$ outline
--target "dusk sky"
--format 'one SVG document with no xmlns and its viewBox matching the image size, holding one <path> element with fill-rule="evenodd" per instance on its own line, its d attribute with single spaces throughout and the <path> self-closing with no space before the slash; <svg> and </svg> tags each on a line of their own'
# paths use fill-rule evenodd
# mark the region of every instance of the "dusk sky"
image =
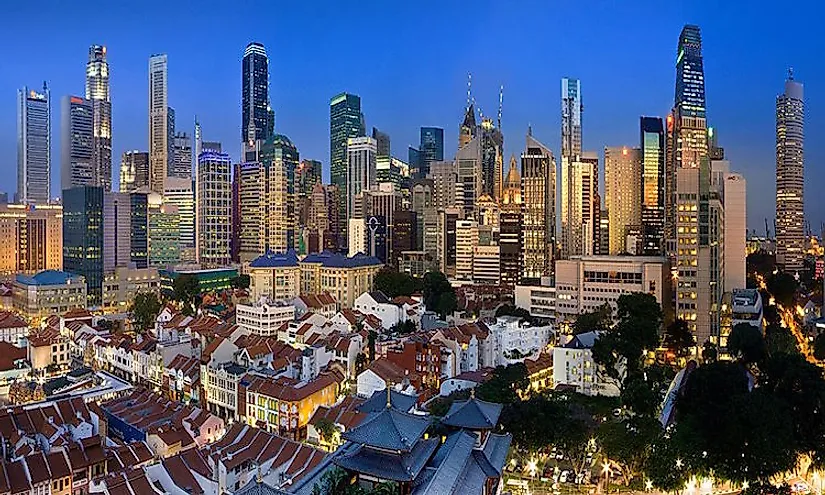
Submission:
<svg viewBox="0 0 825 495">
<path fill-rule="evenodd" d="M 235 161 L 239 157 L 241 60 L 247 42 L 262 41 L 270 58 L 270 94 L 278 131 L 295 142 L 302 158 L 321 159 L 328 181 L 329 155 L 329 98 L 343 90 L 360 95 L 368 132 L 373 125 L 391 134 L 393 154 L 407 160 L 407 145 L 417 145 L 420 125 L 445 128 L 445 158 L 453 158 L 466 95 L 467 72 L 473 74 L 473 94 L 485 115 L 497 113 L 499 85 L 504 84 L 503 128 L 507 161 L 523 147 L 527 127 L 558 156 L 560 137 L 560 79 L 565 75 L 582 80 L 584 149 L 601 151 L 605 146 L 638 145 L 640 115 L 664 116 L 673 105 L 676 46 L 683 23 L 694 23 L 702 28 L 708 121 L 717 131 L 734 170 L 744 173 L 748 183 L 748 227 L 764 234 L 764 218 L 774 219 L 775 97 L 782 89 L 789 65 L 805 87 L 806 121 L 806 213 L 815 234 L 824 219 L 825 142 L 821 139 L 825 125 L 825 78 L 823 20 L 825 9 L 818 1 L 772 2 L 552 1 L 522 2 L 498 1 L 252 2 L 144 1 L 85 4 L 78 2 L 10 2 L 4 6 L 0 45 L 7 47 L 0 72 L 0 189 L 12 196 L 16 187 L 16 90 L 26 85 L 38 88 L 47 80 L 52 93 L 52 196 L 60 188 L 60 98 L 67 94 L 83 95 L 88 46 L 106 44 L 110 66 L 113 115 L 113 178 L 118 177 L 121 152 L 133 149 L 148 150 L 148 57 L 154 53 L 168 53 L 170 106 L 176 110 L 177 129 L 191 134 L 196 113 L 207 140 L 219 140 Z"/>
</svg>

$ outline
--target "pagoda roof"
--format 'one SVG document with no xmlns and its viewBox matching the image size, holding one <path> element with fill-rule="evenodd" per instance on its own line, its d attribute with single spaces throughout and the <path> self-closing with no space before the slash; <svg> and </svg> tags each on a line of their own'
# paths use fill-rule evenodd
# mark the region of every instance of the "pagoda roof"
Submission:
<svg viewBox="0 0 825 495">
<path fill-rule="evenodd" d="M 344 469 L 395 481 L 413 481 L 418 477 L 440 444 L 440 440 L 436 438 L 431 438 L 416 443 L 410 451 L 402 452 L 388 452 L 376 450 L 364 445 L 351 444 L 342 454 L 334 458 L 333 462 Z"/>
<path fill-rule="evenodd" d="M 486 430 L 495 428 L 502 410 L 502 405 L 479 400 L 472 396 L 468 401 L 457 401 L 452 404 L 448 412 L 442 420 L 442 423 L 451 426 L 475 430 Z"/>
<path fill-rule="evenodd" d="M 422 438 L 430 423 L 429 419 L 393 409 L 392 407 L 385 407 L 382 411 L 373 414 L 360 424 L 342 435 L 343 438 L 352 442 L 376 448 L 404 452 L 410 452 Z"/>
</svg>

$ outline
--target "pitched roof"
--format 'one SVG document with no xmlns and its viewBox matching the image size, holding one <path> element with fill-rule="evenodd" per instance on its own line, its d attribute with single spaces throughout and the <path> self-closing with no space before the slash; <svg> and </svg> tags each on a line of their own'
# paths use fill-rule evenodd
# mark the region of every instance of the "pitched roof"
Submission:
<svg viewBox="0 0 825 495">
<path fill-rule="evenodd" d="M 26 285 L 63 285 L 72 282 L 79 282 L 82 278 L 81 276 L 62 271 L 52 270 L 46 270 L 38 273 L 33 276 L 26 276 L 19 273 L 16 277 L 16 282 Z"/>
<path fill-rule="evenodd" d="M 247 390 L 284 401 L 295 402 L 302 400 L 319 391 L 342 382 L 344 377 L 337 371 L 323 371 L 314 379 L 307 382 L 299 382 L 295 380 L 284 377 L 280 377 L 273 380 L 268 377 L 262 377 L 254 375 L 247 375 L 246 381 L 248 381 Z"/>
<path fill-rule="evenodd" d="M 29 325 L 21 317 L 14 313 L 9 311 L 0 311 L 0 329 L 25 328 Z"/>
<path fill-rule="evenodd" d="M 285 253 L 276 253 L 272 251 L 268 251 L 251 262 L 249 266 L 252 268 L 265 268 L 288 267 L 298 267 L 298 259 L 295 251 L 290 249 Z"/>
<path fill-rule="evenodd" d="M 362 253 L 358 253 L 351 257 L 347 257 L 339 253 L 333 253 L 329 251 L 324 251 L 321 253 L 310 254 L 303 259 L 300 263 L 317 263 L 324 267 L 335 268 L 354 268 L 368 266 L 379 266 L 383 263 L 377 258 L 372 256 L 368 256 Z"/>
<path fill-rule="evenodd" d="M 387 407 L 387 394 L 386 390 L 379 390 L 374 392 L 372 396 L 362 404 L 357 407 L 357 410 L 363 413 L 375 413 L 380 412 Z M 417 404 L 417 396 L 409 395 L 390 389 L 390 403 L 391 407 L 399 411 L 408 412 Z"/>
<path fill-rule="evenodd" d="M 390 304 L 391 302 L 389 298 L 382 292 L 382 291 L 379 290 L 375 291 L 369 292 L 370 297 L 371 297 L 379 304 Z"/>
<path fill-rule="evenodd" d="M 333 458 L 333 462 L 345 469 L 373 475 L 381 478 L 399 481 L 414 481 L 422 471 L 440 443 L 438 438 L 430 438 L 416 443 L 410 450 L 391 453 L 376 450 L 363 445 L 353 444 L 346 449 L 341 455 Z"/>
<path fill-rule="evenodd" d="M 383 357 L 377 359 L 370 364 L 367 369 L 373 372 L 386 382 L 400 383 L 407 375 L 405 370 L 398 365 L 390 361 L 387 358 Z"/>
<path fill-rule="evenodd" d="M 430 424 L 429 419 L 396 410 L 390 407 L 385 407 L 381 412 L 373 414 L 359 425 L 345 432 L 342 437 L 352 442 L 373 447 L 409 453 L 420 440 Z"/>
<path fill-rule="evenodd" d="M 442 423 L 451 426 L 476 430 L 477 429 L 493 429 L 497 424 L 503 406 L 499 404 L 482 401 L 472 397 L 466 401 L 457 401 L 452 404 L 448 412 L 442 420 Z"/>
</svg>

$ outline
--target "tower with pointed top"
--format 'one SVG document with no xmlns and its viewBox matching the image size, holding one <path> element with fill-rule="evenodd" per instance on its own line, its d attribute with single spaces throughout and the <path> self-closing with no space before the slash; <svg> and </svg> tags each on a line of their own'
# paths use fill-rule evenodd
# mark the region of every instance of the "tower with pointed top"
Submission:
<svg viewBox="0 0 825 495">
<path fill-rule="evenodd" d="M 265 141 L 272 133 L 270 125 L 274 126 L 274 116 L 269 105 L 268 80 L 268 56 L 262 43 L 252 42 L 246 46 L 242 62 L 242 116 L 241 139 L 243 146 L 243 161 L 257 161 L 256 153 L 257 143 Z"/>
<path fill-rule="evenodd" d="M 776 97 L 776 228 L 777 262 L 787 272 L 793 274 L 802 270 L 803 266 L 805 241 L 804 228 L 804 102 L 803 84 L 793 79 L 793 70 L 789 69 L 788 77 L 785 82 L 784 93 Z"/>
<path fill-rule="evenodd" d="M 465 146 L 476 136 L 477 130 L 477 126 L 475 114 L 475 106 L 471 91 L 471 74 L 468 74 L 467 100 L 467 104 L 465 108 L 464 117 L 459 129 L 458 149 L 460 150 Z"/>
<path fill-rule="evenodd" d="M 106 58 L 107 50 L 105 46 L 93 45 L 89 49 L 89 56 L 86 68 L 86 85 L 85 98 L 91 102 L 93 109 L 93 184 L 102 186 L 106 191 L 112 190 L 112 134 L 111 119 L 112 115 L 109 86 L 109 66 Z"/>
</svg>

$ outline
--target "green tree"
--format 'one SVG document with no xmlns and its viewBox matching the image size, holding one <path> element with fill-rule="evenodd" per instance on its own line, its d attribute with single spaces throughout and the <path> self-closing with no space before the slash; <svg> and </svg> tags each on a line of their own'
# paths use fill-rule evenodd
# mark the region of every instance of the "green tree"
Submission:
<svg viewBox="0 0 825 495">
<path fill-rule="evenodd" d="M 747 323 L 738 323 L 732 329 L 728 338 L 727 345 L 728 351 L 730 355 L 735 357 L 745 363 L 753 363 L 757 362 L 763 358 L 767 351 L 766 345 L 763 337 L 761 331 L 757 328 Z"/>
<path fill-rule="evenodd" d="M 644 474 L 654 487 L 664 492 L 673 493 L 680 492 L 686 485 L 690 476 L 690 472 L 684 453 L 680 451 L 679 443 L 670 432 L 662 432 L 651 444 L 643 466 Z"/>
<path fill-rule="evenodd" d="M 767 326 L 765 333 L 765 342 L 767 351 L 770 355 L 781 354 L 779 353 L 790 354 L 799 353 L 797 342 L 790 330 L 777 324 L 772 324 Z"/>
<path fill-rule="evenodd" d="M 530 383 L 526 366 L 522 363 L 516 363 L 506 366 L 498 366 L 493 372 L 493 376 L 487 381 L 478 386 L 476 390 L 479 398 L 486 401 L 506 404 L 520 401 L 520 396 L 526 394 L 530 387 Z"/>
<path fill-rule="evenodd" d="M 710 363 L 715 362 L 718 358 L 718 349 L 717 345 L 707 340 L 702 347 L 702 360 L 706 363 Z"/>
<path fill-rule="evenodd" d="M 618 465 L 625 485 L 630 485 L 633 480 L 641 476 L 650 451 L 651 446 L 661 433 L 661 425 L 656 419 L 649 417 L 634 417 L 619 421 L 606 421 L 598 427 L 597 436 L 603 455 Z"/>
<path fill-rule="evenodd" d="M 787 308 L 792 308 L 794 304 L 794 298 L 798 285 L 793 275 L 783 272 L 779 272 L 770 276 L 767 280 L 767 288 L 777 303 Z"/>
<path fill-rule="evenodd" d="M 677 357 L 687 357 L 690 353 L 690 349 L 696 345 L 695 339 L 688 326 L 687 322 L 680 318 L 675 320 L 669 325 L 665 329 L 663 340 L 663 345 Z"/>
<path fill-rule="evenodd" d="M 390 332 L 396 334 L 406 335 L 412 333 L 414 333 L 417 329 L 415 322 L 411 320 L 406 321 L 397 323 L 391 327 Z"/>
<path fill-rule="evenodd" d="M 362 352 L 356 356 L 355 367 L 356 371 L 356 375 L 364 371 L 369 363 L 366 355 Z"/>
<path fill-rule="evenodd" d="M 455 297 L 455 291 L 443 273 L 439 272 L 427 272 L 424 277 L 422 285 L 423 301 L 427 309 L 440 314 L 445 317 L 443 310 L 449 308 L 451 302 L 449 297 L 444 298 L 443 294 L 448 293 L 452 293 L 452 297 Z"/>
<path fill-rule="evenodd" d="M 323 417 L 318 420 L 314 426 L 316 430 L 317 430 L 322 441 L 328 444 L 332 444 L 335 437 L 335 434 L 339 431 L 335 423 L 326 417 Z"/>
<path fill-rule="evenodd" d="M 384 268 L 375 275 L 373 282 L 373 286 L 374 290 L 383 292 L 387 297 L 392 298 L 399 296 L 410 296 L 422 290 L 422 280 L 411 276 L 407 274 L 398 272 L 388 268 Z"/>
<path fill-rule="evenodd" d="M 620 395 L 622 405 L 635 416 L 651 418 L 655 417 L 671 382 L 676 373 L 670 366 L 662 365 L 653 365 L 646 368 L 644 372 L 631 375 L 627 377 Z"/>
<path fill-rule="evenodd" d="M 608 329 L 612 323 L 612 309 L 609 304 L 605 304 L 591 312 L 583 312 L 578 315 L 572 326 L 575 335 L 592 331 L 603 331 Z"/>
<path fill-rule="evenodd" d="M 377 331 L 370 329 L 368 333 L 368 343 L 369 361 L 371 362 L 375 360 L 376 354 L 376 347 Z"/>
<path fill-rule="evenodd" d="M 446 319 L 447 316 L 453 314 L 457 310 L 458 306 L 457 296 L 454 290 L 443 292 L 440 296 L 439 295 L 437 310 L 442 319 Z"/>
<path fill-rule="evenodd" d="M 776 268 L 776 263 L 775 256 L 763 250 L 761 250 L 750 254 L 747 256 L 746 261 L 747 270 L 749 274 L 758 274 L 767 280 Z"/>
<path fill-rule="evenodd" d="M 312 495 L 361 495 L 362 491 L 359 487 L 351 482 L 351 476 L 345 470 L 335 467 L 326 471 L 322 476 L 318 483 L 313 486 Z"/>
<path fill-rule="evenodd" d="M 250 286 L 250 276 L 246 274 L 239 274 L 237 277 L 233 278 L 231 284 L 233 288 L 240 289 L 248 289 Z"/>
<path fill-rule="evenodd" d="M 153 292 L 141 292 L 136 295 L 133 301 L 130 309 L 133 326 L 139 331 L 143 331 L 153 326 L 158 315 L 162 307 L 162 305 L 157 295 Z"/>
<path fill-rule="evenodd" d="M 196 277 L 191 274 L 181 274 L 173 281 L 173 291 L 172 298 L 180 303 L 182 308 L 182 313 L 186 315 L 194 315 L 197 307 L 197 300 L 200 296 L 200 286 Z"/>
</svg>

